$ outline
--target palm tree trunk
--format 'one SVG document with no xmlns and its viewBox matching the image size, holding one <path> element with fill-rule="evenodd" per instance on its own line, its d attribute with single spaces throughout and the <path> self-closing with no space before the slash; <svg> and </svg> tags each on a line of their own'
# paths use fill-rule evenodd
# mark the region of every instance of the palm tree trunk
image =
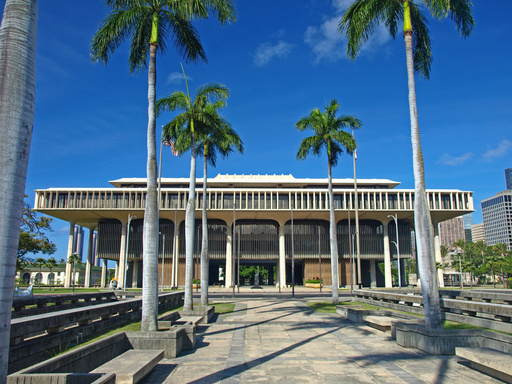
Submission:
<svg viewBox="0 0 512 384">
<path fill-rule="evenodd" d="M 331 161 L 330 156 L 328 156 L 328 187 L 329 199 L 330 221 L 330 237 L 331 259 L 332 290 L 332 304 L 339 304 L 338 281 L 339 281 L 338 274 L 338 250 L 337 246 L 336 225 L 335 215 L 334 208 L 334 203 L 332 182 Z"/>
<path fill-rule="evenodd" d="M 184 311 L 193 311 L 193 291 L 192 287 L 193 279 L 193 270 L 194 262 L 193 258 L 194 246 L 194 235 L 195 213 L 195 194 L 196 172 L 196 152 L 195 135 L 193 132 L 191 138 L 191 160 L 189 184 L 189 193 L 186 210 L 185 225 L 186 257 L 185 293 L 184 302 Z"/>
<path fill-rule="evenodd" d="M 150 44 L 150 57 L 148 71 L 148 113 L 147 146 L 148 155 L 147 162 L 147 191 L 144 218 L 143 241 L 143 287 L 142 314 L 141 331 L 156 331 L 158 328 L 157 324 L 158 306 L 158 251 L 159 211 L 157 193 L 157 171 L 156 148 L 156 119 L 155 112 L 156 90 L 156 62 L 157 44 Z"/>
<path fill-rule="evenodd" d="M 34 118 L 35 96 L 36 52 L 38 5 L 37 0 L 6 0 L 4 8 L 4 13 L 0 28 L 0 134 L 1 139 L 0 154 L 0 224 L 0 325 L 0 382 L 6 382 L 8 367 L 9 344 L 13 291 L 16 269 L 17 252 L 27 170 Z"/>
<path fill-rule="evenodd" d="M 203 196 L 202 219 L 202 238 L 201 261 L 201 305 L 206 306 L 208 305 L 208 289 L 209 281 L 208 277 L 209 271 L 208 248 L 208 234 L 206 201 L 207 197 L 207 149 L 205 149 L 203 169 Z"/>
<path fill-rule="evenodd" d="M 425 310 L 425 323 L 427 328 L 436 329 L 443 328 L 440 306 L 438 287 L 438 283 L 433 248 L 432 226 L 426 192 L 424 177 L 424 166 L 420 140 L 415 88 L 412 42 L 413 33 L 412 29 L 404 32 L 407 65 L 409 96 L 410 117 L 411 123 L 411 135 L 413 158 L 413 165 L 415 184 L 415 200 L 414 204 L 415 208 L 414 214 L 418 261 L 418 266 L 420 273 L 424 308 Z"/>
</svg>

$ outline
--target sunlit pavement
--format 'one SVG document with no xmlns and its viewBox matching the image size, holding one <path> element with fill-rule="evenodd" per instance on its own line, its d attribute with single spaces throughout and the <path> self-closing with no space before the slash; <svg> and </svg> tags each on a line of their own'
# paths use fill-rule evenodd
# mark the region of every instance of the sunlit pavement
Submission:
<svg viewBox="0 0 512 384">
<path fill-rule="evenodd" d="M 388 334 L 366 326 L 356 325 L 336 315 L 316 313 L 306 306 L 305 301 L 329 301 L 330 294 L 320 297 L 318 290 L 296 288 L 295 298 L 291 298 L 291 289 L 283 290 L 278 296 L 275 287 L 258 289 L 259 294 L 249 287 L 245 287 L 231 299 L 232 290 L 220 288 L 211 290 L 212 302 L 233 302 L 237 305 L 232 313 L 218 316 L 213 323 L 198 327 L 197 349 L 186 351 L 177 359 L 163 359 L 146 380 L 145 384 L 164 383 L 374 383 L 499 383 L 501 382 L 459 363 L 461 359 L 454 356 L 432 356 L 415 349 L 401 348 Z M 343 297 L 347 292 L 339 292 Z"/>
</svg>

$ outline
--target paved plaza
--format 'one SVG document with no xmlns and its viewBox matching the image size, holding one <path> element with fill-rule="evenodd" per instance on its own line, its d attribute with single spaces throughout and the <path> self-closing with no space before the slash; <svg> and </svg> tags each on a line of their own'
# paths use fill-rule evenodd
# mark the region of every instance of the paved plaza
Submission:
<svg viewBox="0 0 512 384">
<path fill-rule="evenodd" d="M 225 384 L 244 383 L 337 383 L 410 383 L 499 383 L 501 382 L 461 364 L 462 359 L 455 356 L 433 356 L 415 349 L 403 348 L 390 338 L 390 333 L 382 332 L 367 326 L 355 325 L 337 315 L 316 313 L 306 306 L 306 301 L 329 301 L 328 297 L 313 298 L 298 292 L 293 300 L 289 292 L 278 295 L 262 292 L 257 294 L 246 289 L 246 293 L 234 299 L 230 298 L 229 290 L 218 290 L 211 302 L 235 302 L 235 310 L 231 313 L 218 316 L 212 323 L 198 327 L 197 349 L 183 352 L 177 359 L 163 359 L 146 380 L 145 384 L 168 383 L 221 383 Z"/>
</svg>

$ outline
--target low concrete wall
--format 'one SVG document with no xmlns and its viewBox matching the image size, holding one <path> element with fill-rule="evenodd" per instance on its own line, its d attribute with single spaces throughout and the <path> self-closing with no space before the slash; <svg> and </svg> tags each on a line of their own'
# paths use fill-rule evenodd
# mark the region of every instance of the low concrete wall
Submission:
<svg viewBox="0 0 512 384">
<path fill-rule="evenodd" d="M 454 355 L 456 347 L 479 347 L 490 348 L 512 354 L 512 336 L 485 330 L 431 330 L 419 325 L 400 323 L 396 323 L 396 340 L 398 345 L 405 347 L 413 347 L 431 354 L 442 355 Z"/>
<path fill-rule="evenodd" d="M 83 374 L 63 373 L 61 374 L 44 374 L 30 375 L 31 377 L 27 379 L 27 375 L 12 375 L 7 377 L 7 384 L 116 384 L 116 374 Z"/>
<path fill-rule="evenodd" d="M 213 306 L 194 306 L 194 310 L 192 311 L 179 311 L 179 313 L 181 317 L 190 316 L 202 316 L 203 318 L 201 322 L 198 324 L 207 324 L 211 320 L 215 313 L 215 307 Z"/>
</svg>

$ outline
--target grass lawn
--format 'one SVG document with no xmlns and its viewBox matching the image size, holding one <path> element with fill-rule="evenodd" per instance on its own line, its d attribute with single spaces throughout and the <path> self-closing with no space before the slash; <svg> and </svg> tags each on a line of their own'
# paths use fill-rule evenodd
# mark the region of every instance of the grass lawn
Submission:
<svg viewBox="0 0 512 384">
<path fill-rule="evenodd" d="M 211 304 L 215 306 L 215 313 L 218 314 L 224 314 L 233 312 L 235 305 L 234 303 L 228 303 L 219 303 Z"/>
</svg>

